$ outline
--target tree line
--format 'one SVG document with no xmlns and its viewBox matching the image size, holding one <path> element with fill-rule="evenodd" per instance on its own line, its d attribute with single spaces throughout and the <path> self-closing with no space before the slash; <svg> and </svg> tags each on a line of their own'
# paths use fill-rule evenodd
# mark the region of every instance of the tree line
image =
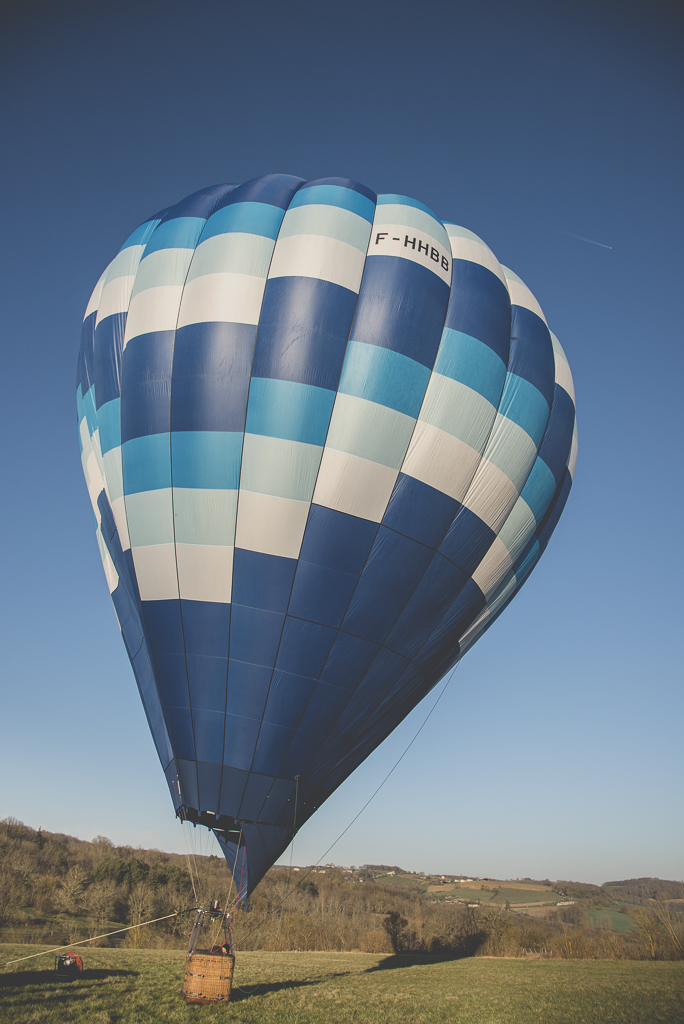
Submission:
<svg viewBox="0 0 684 1024">
<path fill-rule="evenodd" d="M 544 921 L 495 905 L 472 907 L 432 901 L 419 875 L 409 876 L 397 866 L 371 865 L 349 869 L 329 865 L 301 869 L 271 868 L 246 905 L 239 906 L 234 921 L 234 938 L 238 949 L 358 951 L 444 958 L 479 955 L 627 959 L 684 959 L 684 903 L 658 901 L 653 905 L 626 907 L 634 924 L 628 933 L 593 926 L 587 907 L 601 907 L 615 898 L 607 888 L 569 882 L 555 882 L 556 889 L 579 902 L 551 910 Z M 58 945 L 172 914 L 169 920 L 103 940 L 99 943 L 182 948 L 186 945 L 197 901 L 235 901 L 235 889 L 223 857 L 181 855 L 114 845 L 106 836 L 87 842 L 66 835 L 37 831 L 11 817 L 0 822 L 0 941 Z M 662 883 L 670 886 L 668 901 L 684 898 L 682 883 Z M 402 875 L 401 886 L 390 884 L 389 870 Z M 608 883 L 618 888 L 623 899 L 623 883 Z M 641 878 L 624 884 L 652 882 Z M 212 941 L 211 928 L 204 942 Z"/>
</svg>

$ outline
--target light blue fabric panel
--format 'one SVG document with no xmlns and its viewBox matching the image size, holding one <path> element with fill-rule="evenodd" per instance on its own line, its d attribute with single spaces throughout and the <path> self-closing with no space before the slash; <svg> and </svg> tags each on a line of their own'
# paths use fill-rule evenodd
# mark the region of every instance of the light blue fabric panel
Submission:
<svg viewBox="0 0 684 1024">
<path fill-rule="evenodd" d="M 338 239 L 366 253 L 369 239 L 369 225 L 367 220 L 342 207 L 316 204 L 290 208 L 287 212 L 279 238 L 302 234 L 307 235 L 319 235 Z"/>
<path fill-rule="evenodd" d="M 232 546 L 234 542 L 237 501 L 237 490 L 216 490 L 197 488 L 181 488 L 173 486 L 173 499 L 175 538 L 176 543 L 221 546 Z"/>
<path fill-rule="evenodd" d="M 206 222 L 204 218 L 192 217 L 178 217 L 161 223 L 154 232 L 146 247 L 145 256 L 165 248 L 187 248 L 194 249 Z"/>
<path fill-rule="evenodd" d="M 283 218 L 284 212 L 282 208 L 259 202 L 239 202 L 222 208 L 211 215 L 207 221 L 201 237 L 202 242 L 213 236 L 235 232 L 258 235 L 274 240 L 277 236 Z"/>
<path fill-rule="evenodd" d="M 83 404 L 86 420 L 91 438 L 98 426 L 98 415 L 95 402 L 95 390 L 93 385 L 84 396 Z"/>
<path fill-rule="evenodd" d="M 414 418 L 418 416 L 430 375 L 430 369 L 401 353 L 383 347 L 351 341 L 348 346 L 338 391 L 384 405 Z"/>
<path fill-rule="evenodd" d="M 320 462 L 322 448 L 318 446 L 254 434 L 246 434 L 245 439 L 240 489 L 302 501 L 311 501 Z"/>
<path fill-rule="evenodd" d="M 401 466 L 415 425 L 415 420 L 393 409 L 350 396 L 339 395 L 325 446 L 398 470 Z"/>
<path fill-rule="evenodd" d="M 110 450 L 121 445 L 121 402 L 120 398 L 106 403 L 98 409 L 98 420 L 101 451 L 103 455 Z"/>
<path fill-rule="evenodd" d="M 537 458 L 521 494 L 521 496 L 527 503 L 535 517 L 538 524 L 546 511 L 556 489 L 556 482 L 553 475 L 542 458 Z"/>
<path fill-rule="evenodd" d="M 120 250 L 122 252 L 129 247 L 139 245 L 146 245 L 152 234 L 160 223 L 161 218 L 153 218 L 139 226 L 128 238 L 124 243 Z"/>
<path fill-rule="evenodd" d="M 417 207 L 412 203 L 403 202 L 403 197 L 397 197 L 397 205 L 380 204 L 380 199 L 385 197 L 379 197 L 378 204 L 374 220 L 374 231 L 385 224 L 400 224 L 411 229 L 433 237 L 441 243 L 446 250 L 450 253 L 450 246 L 446 230 L 438 218 L 426 208 Z"/>
<path fill-rule="evenodd" d="M 473 337 L 450 328 L 445 328 L 443 333 L 434 368 L 436 372 L 454 379 L 477 391 L 496 407 L 501 397 L 506 375 L 506 366 L 492 348 Z"/>
<path fill-rule="evenodd" d="M 476 451 L 481 452 L 486 445 L 496 413 L 495 407 L 478 392 L 449 377 L 433 374 L 421 409 L 420 420 L 426 422 L 460 440 Z"/>
<path fill-rule="evenodd" d="M 483 457 L 502 471 L 520 492 L 526 481 L 537 454 L 536 446 L 527 433 L 514 422 L 498 415 Z"/>
<path fill-rule="evenodd" d="M 124 490 L 125 494 L 154 490 L 171 486 L 171 465 L 169 456 L 170 436 L 168 432 L 133 438 L 125 442 L 122 447 Z"/>
<path fill-rule="evenodd" d="M 358 215 L 370 223 L 372 223 L 375 211 L 375 207 L 372 201 L 358 192 L 341 186 L 329 184 L 327 185 L 316 185 L 298 190 L 290 203 L 289 210 L 313 204 L 340 207 Z"/>
<path fill-rule="evenodd" d="M 377 198 L 377 205 L 400 205 L 412 207 L 427 214 L 432 218 L 437 219 L 433 211 L 424 204 L 419 201 L 407 196 L 395 194 L 379 194 Z"/>
<path fill-rule="evenodd" d="M 273 250 L 273 240 L 262 235 L 233 232 L 229 234 L 219 234 L 202 240 L 195 251 L 188 275 L 188 282 L 205 274 L 225 273 L 239 273 L 266 279 Z M 237 205 L 228 209 L 236 209 Z"/>
<path fill-rule="evenodd" d="M 131 547 L 135 548 L 152 545 L 173 543 L 174 535 L 170 488 L 154 490 L 125 495 L 126 516 Z"/>
<path fill-rule="evenodd" d="M 237 489 L 239 482 L 240 463 L 242 454 L 243 434 L 239 432 L 215 431 L 174 431 L 172 435 L 173 488 Z"/>
<path fill-rule="evenodd" d="M 167 247 L 145 255 L 141 261 L 137 272 L 131 298 L 143 291 L 150 288 L 162 286 L 182 286 L 185 282 L 193 253 L 193 249 L 178 247 Z"/>
<path fill-rule="evenodd" d="M 324 444 L 335 396 L 332 390 L 292 381 L 263 378 L 253 378 L 250 387 L 246 426 L 247 433 L 265 435 L 320 446 Z"/>
<path fill-rule="evenodd" d="M 522 377 L 508 373 L 498 410 L 502 415 L 516 423 L 531 437 L 535 444 L 539 449 L 547 425 L 550 411 L 547 402 L 537 388 Z"/>
</svg>

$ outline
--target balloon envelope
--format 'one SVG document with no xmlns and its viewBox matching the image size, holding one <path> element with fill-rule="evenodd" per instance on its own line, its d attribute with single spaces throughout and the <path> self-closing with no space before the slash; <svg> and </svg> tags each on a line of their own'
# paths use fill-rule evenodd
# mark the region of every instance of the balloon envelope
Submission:
<svg viewBox="0 0 684 1024">
<path fill-rule="evenodd" d="M 538 560 L 561 514 L 571 485 L 576 453 L 574 394 L 567 360 L 529 289 L 471 232 L 437 218 L 422 202 L 399 195 L 378 195 L 350 179 L 304 180 L 286 175 L 267 175 L 245 184 L 209 187 L 151 218 L 133 233 L 103 274 L 86 309 L 78 371 L 79 438 L 105 573 L 152 733 L 178 816 L 215 829 L 242 897 L 249 893 L 288 844 L 294 832 L 429 691 L 503 610 Z"/>
</svg>

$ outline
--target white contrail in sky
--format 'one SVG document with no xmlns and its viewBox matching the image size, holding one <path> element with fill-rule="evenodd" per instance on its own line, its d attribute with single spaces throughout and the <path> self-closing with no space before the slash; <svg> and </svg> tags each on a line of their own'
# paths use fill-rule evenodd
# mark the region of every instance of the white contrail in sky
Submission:
<svg viewBox="0 0 684 1024">
<path fill-rule="evenodd" d="M 591 239 L 585 236 L 561 229 L 565 234 L 570 236 L 601 247 L 611 250 L 613 249 L 613 247 L 597 241 Z"/>
</svg>

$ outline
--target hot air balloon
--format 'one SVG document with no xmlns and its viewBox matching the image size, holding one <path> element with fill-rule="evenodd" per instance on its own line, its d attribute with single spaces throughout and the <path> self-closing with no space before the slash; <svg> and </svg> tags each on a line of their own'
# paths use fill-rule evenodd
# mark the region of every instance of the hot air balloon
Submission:
<svg viewBox="0 0 684 1024">
<path fill-rule="evenodd" d="M 83 465 L 107 582 L 177 816 L 215 831 L 242 898 L 248 895 L 305 821 L 452 667 L 511 600 L 545 549 L 569 495 L 576 457 L 575 402 L 569 365 L 532 292 L 472 232 L 441 220 L 421 202 L 401 195 L 377 195 L 358 182 L 336 177 L 310 181 L 278 174 L 202 190 L 147 220 L 132 234 L 100 278 L 86 310 L 78 368 L 78 422 Z"/>
</svg>

